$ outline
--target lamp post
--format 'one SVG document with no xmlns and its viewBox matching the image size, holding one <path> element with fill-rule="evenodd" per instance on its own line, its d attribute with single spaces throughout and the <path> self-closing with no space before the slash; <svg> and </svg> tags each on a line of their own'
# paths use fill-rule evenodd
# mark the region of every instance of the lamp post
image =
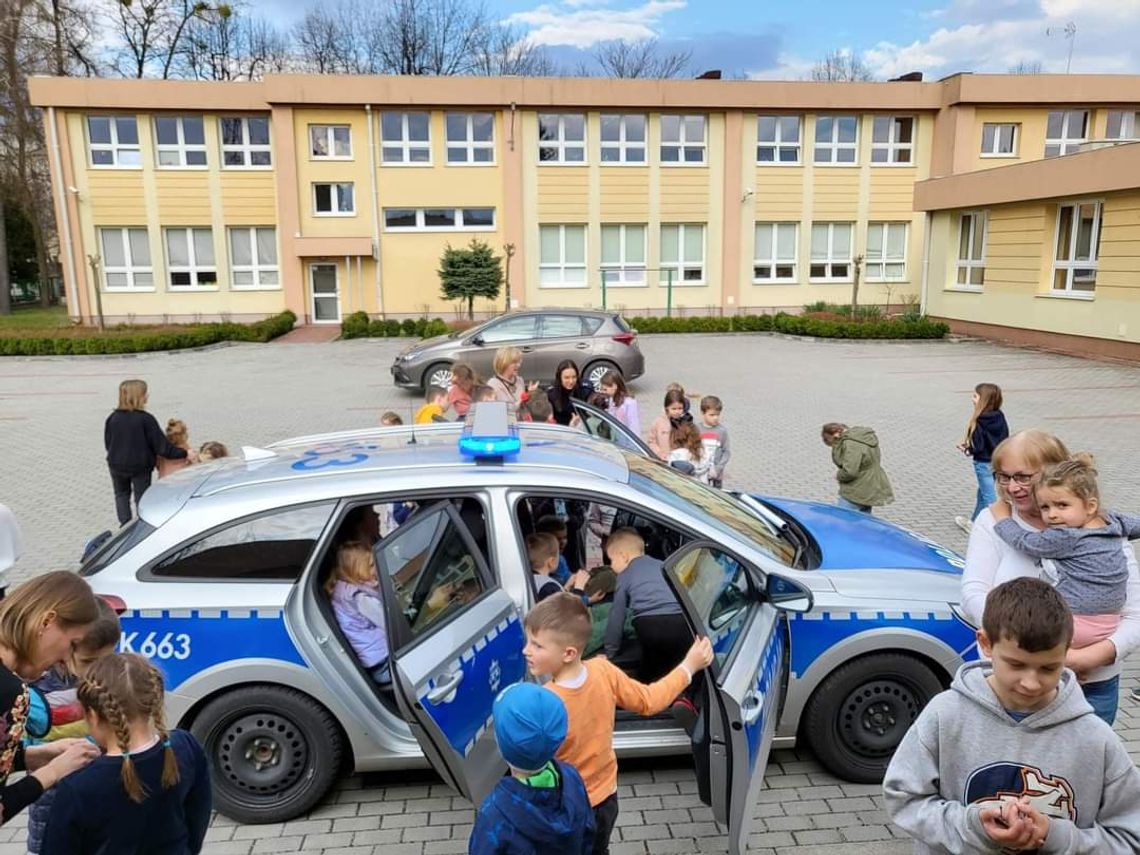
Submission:
<svg viewBox="0 0 1140 855">
<path fill-rule="evenodd" d="M 94 289 L 98 328 L 101 332 L 105 331 L 105 326 L 101 298 L 101 291 L 99 283 L 99 266 L 101 262 L 101 257 L 97 254 L 88 254 L 87 258 L 91 267 L 92 273 L 92 282 Z"/>
<path fill-rule="evenodd" d="M 516 246 L 512 243 L 503 244 L 504 253 L 506 257 L 505 284 L 505 312 L 509 313 L 511 306 L 510 274 L 511 270 L 511 260 L 516 252 Z"/>
<path fill-rule="evenodd" d="M 853 259 L 853 286 L 851 306 L 851 320 L 857 320 L 857 304 L 862 264 L 864 260 L 864 256 L 860 254 Z"/>
</svg>

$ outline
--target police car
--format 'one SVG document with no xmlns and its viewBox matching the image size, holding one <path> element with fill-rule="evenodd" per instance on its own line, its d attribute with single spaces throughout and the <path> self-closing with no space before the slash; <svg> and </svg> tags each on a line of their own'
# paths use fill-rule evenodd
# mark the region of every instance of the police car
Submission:
<svg viewBox="0 0 1140 855">
<path fill-rule="evenodd" d="M 741 852 L 770 747 L 804 738 L 832 770 L 857 781 L 879 778 L 907 725 L 969 652 L 973 631 L 953 614 L 958 588 L 957 556 L 879 520 L 818 504 L 732 495 L 706 487 L 651 458 L 637 437 L 585 403 L 579 407 L 584 432 L 551 425 L 506 425 L 504 411 L 480 405 L 474 423 L 397 427 L 298 438 L 180 471 L 154 484 L 142 502 L 141 515 L 86 561 L 81 572 L 122 611 L 122 649 L 148 656 L 164 669 L 168 686 L 168 720 L 196 733 L 211 759 L 216 808 L 241 822 L 279 822 L 313 808 L 343 770 L 399 769 L 429 763 L 456 789 L 477 803 L 505 770 L 494 745 L 491 703 L 499 689 L 524 677 L 522 617 L 535 600 L 523 542 L 545 511 L 596 505 L 613 512 L 614 524 L 638 527 L 676 592 L 692 628 L 712 638 L 716 655 L 691 738 L 668 717 L 619 717 L 614 745 L 623 756 L 693 751 L 700 792 Z M 390 689 L 370 679 L 336 625 L 326 589 L 338 543 L 380 536 L 374 550 L 386 612 L 393 681 Z"/>
</svg>

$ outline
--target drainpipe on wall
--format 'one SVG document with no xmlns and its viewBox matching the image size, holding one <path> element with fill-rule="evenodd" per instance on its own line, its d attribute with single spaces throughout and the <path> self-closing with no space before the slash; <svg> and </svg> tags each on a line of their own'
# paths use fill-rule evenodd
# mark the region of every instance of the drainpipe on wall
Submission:
<svg viewBox="0 0 1140 855">
<path fill-rule="evenodd" d="M 369 165 L 372 197 L 373 229 L 373 255 L 375 266 L 377 313 L 383 317 L 384 311 L 382 283 L 380 240 L 380 216 L 378 196 L 377 169 L 373 115 L 371 104 L 365 106 L 368 128 Z"/>
<path fill-rule="evenodd" d="M 47 107 L 48 121 L 53 163 L 58 182 L 59 204 L 66 267 L 72 293 L 68 300 L 69 318 L 81 321 L 78 293 L 79 286 L 73 253 L 73 242 L 68 208 L 67 189 L 62 164 L 54 107 Z M 98 288 L 97 280 L 94 287 Z"/>
<path fill-rule="evenodd" d="M 933 217 L 932 212 L 927 211 L 925 215 L 925 220 L 922 267 L 920 293 L 920 314 L 925 315 L 927 306 L 927 296 L 929 269 L 930 254 L 931 232 Z"/>
</svg>

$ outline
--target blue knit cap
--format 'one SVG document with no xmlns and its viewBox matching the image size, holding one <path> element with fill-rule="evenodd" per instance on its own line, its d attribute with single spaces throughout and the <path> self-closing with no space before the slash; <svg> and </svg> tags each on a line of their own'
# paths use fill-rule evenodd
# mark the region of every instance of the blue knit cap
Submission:
<svg viewBox="0 0 1140 855">
<path fill-rule="evenodd" d="M 492 708 L 496 738 L 501 755 L 514 768 L 526 771 L 537 771 L 551 760 L 565 738 L 568 724 L 566 709 L 561 699 L 553 692 L 532 683 L 516 683 L 505 688 L 497 697 Z"/>
</svg>

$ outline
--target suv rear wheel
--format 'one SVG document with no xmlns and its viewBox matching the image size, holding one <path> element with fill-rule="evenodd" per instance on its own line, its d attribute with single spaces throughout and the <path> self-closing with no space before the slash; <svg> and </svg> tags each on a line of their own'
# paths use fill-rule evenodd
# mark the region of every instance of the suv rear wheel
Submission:
<svg viewBox="0 0 1140 855">
<path fill-rule="evenodd" d="M 613 371 L 622 377 L 622 372 L 617 365 L 607 360 L 598 360 L 588 364 L 584 370 L 584 378 L 595 390 L 599 390 L 600 383 L 602 378 L 607 372 Z"/>
</svg>

